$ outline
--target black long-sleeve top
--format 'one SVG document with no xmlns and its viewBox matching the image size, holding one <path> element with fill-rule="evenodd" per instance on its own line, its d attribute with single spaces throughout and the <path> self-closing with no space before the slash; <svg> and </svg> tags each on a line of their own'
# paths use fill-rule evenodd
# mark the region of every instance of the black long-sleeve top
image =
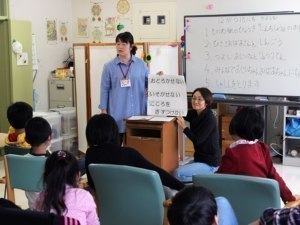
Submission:
<svg viewBox="0 0 300 225">
<path fill-rule="evenodd" d="M 184 119 L 190 123 L 190 128 L 186 127 L 183 131 L 186 135 L 192 142 L 195 150 L 194 155 L 194 162 L 202 162 L 215 167 L 220 165 L 221 159 L 221 152 L 219 142 L 219 134 L 216 119 L 210 108 L 205 108 L 198 116 L 196 110 L 189 110 L 187 115 Z"/>
<path fill-rule="evenodd" d="M 121 147 L 116 145 L 110 144 L 104 144 L 102 145 L 88 148 L 85 161 L 88 182 L 91 188 L 95 189 L 91 176 L 88 169 L 88 165 L 93 163 L 98 164 L 107 164 L 124 165 L 142 168 L 151 170 L 156 171 L 159 175 L 161 179 L 163 185 L 176 190 L 181 190 L 185 185 L 167 172 L 148 161 L 137 151 L 135 149 L 127 147 Z"/>
</svg>

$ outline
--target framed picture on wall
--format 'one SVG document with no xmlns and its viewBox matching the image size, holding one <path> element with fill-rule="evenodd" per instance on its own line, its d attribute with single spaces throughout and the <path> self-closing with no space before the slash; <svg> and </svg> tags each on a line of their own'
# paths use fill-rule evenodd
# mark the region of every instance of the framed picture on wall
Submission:
<svg viewBox="0 0 300 225">
<path fill-rule="evenodd" d="M 57 44 L 57 21 L 54 19 L 46 19 L 47 29 L 47 43 L 50 44 Z"/>
<path fill-rule="evenodd" d="M 77 33 L 76 33 L 77 35 L 75 36 L 80 37 L 88 37 L 88 18 L 77 18 Z"/>
</svg>

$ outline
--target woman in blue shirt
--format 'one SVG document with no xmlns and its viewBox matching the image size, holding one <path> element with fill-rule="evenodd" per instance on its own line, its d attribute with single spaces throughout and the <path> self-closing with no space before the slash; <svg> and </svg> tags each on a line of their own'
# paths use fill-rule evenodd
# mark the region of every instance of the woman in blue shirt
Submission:
<svg viewBox="0 0 300 225">
<path fill-rule="evenodd" d="M 105 64 L 103 69 L 101 83 L 100 103 L 99 107 L 102 113 L 109 113 L 116 121 L 119 129 L 122 145 L 123 136 L 125 132 L 125 119 L 135 115 L 146 115 L 146 105 L 147 107 L 146 93 L 148 74 L 147 66 L 143 60 L 134 56 L 136 52 L 137 48 L 134 44 L 134 38 L 130 32 L 125 32 L 117 35 L 116 40 L 116 44 L 117 56 L 113 59 Z"/>
</svg>

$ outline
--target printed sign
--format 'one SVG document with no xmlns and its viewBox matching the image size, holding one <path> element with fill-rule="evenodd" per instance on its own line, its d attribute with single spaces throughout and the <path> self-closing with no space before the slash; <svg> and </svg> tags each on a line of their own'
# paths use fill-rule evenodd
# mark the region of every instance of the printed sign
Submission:
<svg viewBox="0 0 300 225">
<path fill-rule="evenodd" d="M 187 112 L 187 97 L 186 86 L 185 81 L 183 76 L 167 75 L 150 75 L 148 79 L 148 96 L 147 111 L 147 115 L 164 116 L 186 116 Z"/>
</svg>

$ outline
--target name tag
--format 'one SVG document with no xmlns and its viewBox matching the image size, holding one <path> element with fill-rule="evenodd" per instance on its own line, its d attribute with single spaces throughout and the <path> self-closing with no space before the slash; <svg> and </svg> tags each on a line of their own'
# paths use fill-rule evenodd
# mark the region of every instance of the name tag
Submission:
<svg viewBox="0 0 300 225">
<path fill-rule="evenodd" d="M 122 88 L 125 87 L 131 87 L 131 83 L 130 79 L 124 79 L 120 80 L 120 85 Z"/>
</svg>

